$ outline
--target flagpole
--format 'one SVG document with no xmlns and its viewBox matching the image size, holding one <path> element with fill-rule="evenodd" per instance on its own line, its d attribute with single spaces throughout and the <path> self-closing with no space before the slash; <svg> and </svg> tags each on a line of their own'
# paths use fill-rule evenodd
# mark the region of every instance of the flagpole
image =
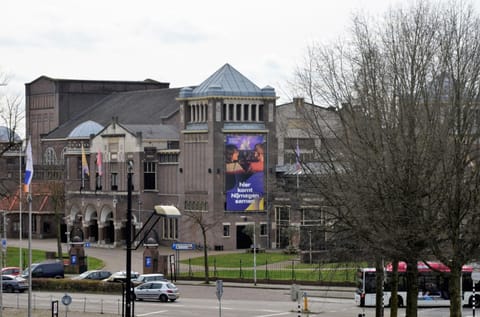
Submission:
<svg viewBox="0 0 480 317">
<path fill-rule="evenodd" d="M 29 189 L 28 195 L 29 211 L 28 226 L 29 230 L 28 241 L 28 251 L 29 249 L 28 256 L 29 271 L 28 280 L 29 287 L 28 296 L 28 317 L 32 317 L 32 267 L 31 269 L 32 261 L 32 250 L 31 246 L 32 238 L 32 198 L 30 190 Z"/>
<path fill-rule="evenodd" d="M 31 137 L 27 141 L 25 150 L 26 164 L 24 185 L 24 189 L 27 194 L 27 200 L 29 205 L 28 228 L 28 264 L 28 302 L 28 317 L 32 317 L 32 267 L 31 269 L 32 261 L 32 250 L 31 246 L 32 238 L 32 196 L 30 188 L 33 177 L 34 170 L 33 169 L 33 163 L 31 143 Z"/>
<path fill-rule="evenodd" d="M 23 200 L 22 193 L 22 154 L 21 156 L 22 148 L 22 143 L 20 143 L 19 154 L 19 263 L 20 271 L 23 272 L 23 268 L 22 247 L 22 225 L 23 227 L 22 220 L 22 198 Z"/>
</svg>

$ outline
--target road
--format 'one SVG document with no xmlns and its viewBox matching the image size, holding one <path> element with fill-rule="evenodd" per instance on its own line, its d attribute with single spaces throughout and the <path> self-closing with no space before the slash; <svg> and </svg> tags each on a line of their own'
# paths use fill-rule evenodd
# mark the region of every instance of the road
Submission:
<svg viewBox="0 0 480 317">
<path fill-rule="evenodd" d="M 291 301 L 289 293 L 284 290 L 278 289 L 267 290 L 263 289 L 226 287 L 220 302 L 217 298 L 215 286 L 181 285 L 182 296 L 178 301 L 165 303 L 140 301 L 134 303 L 135 317 L 158 317 L 167 316 L 171 317 L 202 316 L 242 317 L 247 316 L 254 317 L 299 316 L 297 302 Z M 77 312 L 86 312 L 84 316 L 91 314 L 121 315 L 122 309 L 122 300 L 120 295 L 91 294 L 69 293 L 73 300 L 68 309 L 70 313 Z M 353 299 L 317 298 L 308 299 L 308 308 L 311 313 L 331 317 L 356 317 L 360 314 L 365 313 L 365 317 L 372 317 L 376 314 L 373 308 L 362 309 L 354 305 Z M 66 306 L 63 305 L 61 300 L 65 293 L 34 292 L 32 305 L 35 310 L 50 310 L 52 301 L 59 300 L 59 316 L 67 316 Z M 27 308 L 27 294 L 3 294 L 3 302 L 5 307 L 20 308 Z M 418 317 L 449 317 L 449 308 L 442 308 L 420 308 Z M 471 308 L 464 308 L 464 317 L 472 316 Z M 404 309 L 400 309 L 399 316 L 404 316 Z M 388 309 L 385 309 L 385 317 L 389 316 Z M 301 301 L 299 307 L 304 307 Z"/>
</svg>

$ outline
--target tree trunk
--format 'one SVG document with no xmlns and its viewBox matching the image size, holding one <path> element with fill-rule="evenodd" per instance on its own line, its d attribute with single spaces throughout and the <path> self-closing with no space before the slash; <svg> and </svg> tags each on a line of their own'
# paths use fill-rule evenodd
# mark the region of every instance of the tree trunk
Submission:
<svg viewBox="0 0 480 317">
<path fill-rule="evenodd" d="M 379 258 L 377 258 L 375 262 L 376 268 L 376 311 L 375 316 L 378 317 L 383 317 L 384 315 L 384 299 L 383 292 L 384 276 L 384 272 L 383 261 Z"/>
<path fill-rule="evenodd" d="M 450 307 L 450 317 L 462 317 L 462 307 L 461 284 L 461 266 L 455 266 L 455 265 L 450 268 L 451 272 L 449 280 Z"/>
<path fill-rule="evenodd" d="M 60 222 L 61 216 L 58 211 L 56 211 L 55 216 L 56 221 L 57 237 L 57 259 L 63 261 L 63 255 L 61 243 L 61 220 Z"/>
<path fill-rule="evenodd" d="M 411 317 L 417 317 L 418 291 L 418 273 L 417 260 L 411 259 L 407 261 L 407 295 L 406 312 L 406 316 Z"/>
<path fill-rule="evenodd" d="M 398 260 L 394 260 L 392 263 L 392 270 L 390 284 L 391 282 L 391 291 L 390 310 L 390 317 L 397 317 L 398 313 Z"/>
<path fill-rule="evenodd" d="M 204 260 L 205 278 L 205 284 L 209 284 L 209 270 L 208 257 L 207 242 L 206 231 L 202 226 L 202 232 L 204 247 Z"/>
</svg>

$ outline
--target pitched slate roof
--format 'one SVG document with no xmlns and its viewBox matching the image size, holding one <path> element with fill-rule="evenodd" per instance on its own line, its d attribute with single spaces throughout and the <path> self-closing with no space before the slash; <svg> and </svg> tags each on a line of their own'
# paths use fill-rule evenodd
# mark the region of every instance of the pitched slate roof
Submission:
<svg viewBox="0 0 480 317">
<path fill-rule="evenodd" d="M 268 86 L 262 89 L 257 86 L 233 67 L 227 63 L 218 70 L 197 87 L 195 88 L 186 88 L 181 90 L 180 97 L 182 98 L 212 96 L 235 96 L 258 97 L 275 97 L 275 93 L 274 89 Z"/>
<path fill-rule="evenodd" d="M 160 125 L 162 121 L 171 117 L 179 110 L 179 104 L 177 100 L 180 88 L 168 88 L 154 90 L 113 93 L 97 103 L 87 108 L 81 113 L 75 117 L 61 125 L 43 138 L 48 139 L 67 138 L 73 130 L 81 124 L 91 120 L 105 127 L 111 122 L 113 117 L 117 117 L 119 122 L 125 125 Z"/>
<path fill-rule="evenodd" d="M 179 131 L 178 127 L 171 125 L 127 125 L 122 125 L 130 131 L 141 132 L 144 139 L 168 139 L 170 140 L 179 139 Z"/>
</svg>

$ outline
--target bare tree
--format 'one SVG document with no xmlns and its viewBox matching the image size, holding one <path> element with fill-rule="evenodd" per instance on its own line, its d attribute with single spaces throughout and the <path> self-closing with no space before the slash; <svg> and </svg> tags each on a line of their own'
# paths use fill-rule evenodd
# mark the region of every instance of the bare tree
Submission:
<svg viewBox="0 0 480 317">
<path fill-rule="evenodd" d="M 324 163 L 322 174 L 312 170 L 309 177 L 315 188 L 335 208 L 336 226 L 349 230 L 380 258 L 407 261 L 408 294 L 406 316 L 417 316 L 417 261 L 432 257 L 432 253 L 451 267 L 451 316 L 461 316 L 459 278 L 462 265 L 474 259 L 480 243 L 478 239 L 479 170 L 476 166 L 478 157 L 478 115 L 480 76 L 479 40 L 480 30 L 478 17 L 472 7 L 460 2 L 452 2 L 442 5 L 420 2 L 410 7 L 391 9 L 381 21 L 358 15 L 353 18 L 351 39 L 328 46 L 310 47 L 305 67 L 297 70 L 295 88 L 301 88 L 315 103 L 337 108 L 339 126 L 329 128 L 336 135 L 338 142 L 330 148 L 327 141 L 318 153 Z M 305 117 L 309 132 L 326 141 L 324 129 L 320 129 L 320 122 L 325 127 L 325 119 L 309 112 Z M 383 313 L 377 308 L 377 317 Z"/>
<path fill-rule="evenodd" d="M 206 285 L 210 283 L 209 275 L 208 250 L 207 232 L 211 229 L 215 227 L 218 221 L 213 221 L 205 216 L 205 212 L 201 212 L 185 211 L 184 214 L 187 217 L 192 221 L 192 226 L 198 226 L 200 229 L 202 234 L 203 240 L 204 265 L 205 281 Z"/>
<path fill-rule="evenodd" d="M 0 93 L 0 124 L 7 128 L 8 134 L 8 141 L 6 145 L 2 148 L 0 152 L 0 156 L 2 155 L 16 145 L 22 142 L 21 141 L 18 136 L 21 124 L 25 118 L 25 112 L 22 103 L 22 98 L 17 95 L 10 95 L 6 92 Z M 8 86 L 8 76 L 6 73 L 0 72 L 0 86 Z"/>
</svg>

